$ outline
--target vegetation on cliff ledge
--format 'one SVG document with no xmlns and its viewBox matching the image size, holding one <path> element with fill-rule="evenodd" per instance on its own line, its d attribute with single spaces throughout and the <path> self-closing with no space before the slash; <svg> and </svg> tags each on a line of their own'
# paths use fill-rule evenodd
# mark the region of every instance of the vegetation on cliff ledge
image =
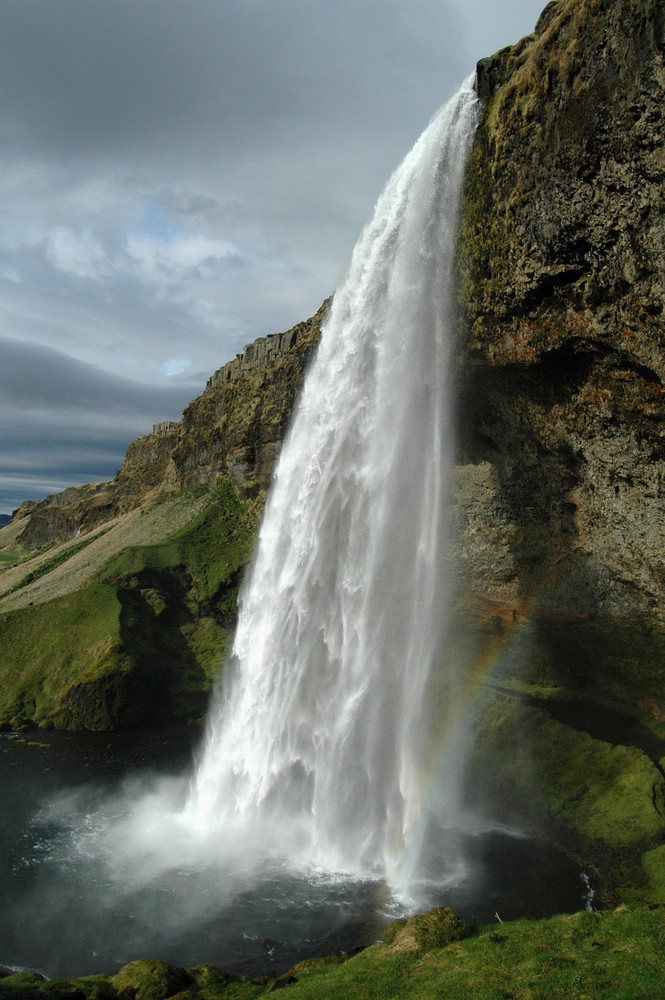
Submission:
<svg viewBox="0 0 665 1000">
<path fill-rule="evenodd" d="M 242 569 L 251 555 L 258 517 L 252 504 L 239 498 L 235 484 L 224 477 L 216 487 L 196 486 L 175 496 L 153 499 L 146 507 L 138 508 L 131 519 L 121 517 L 85 541 L 60 544 L 16 567 L 20 580 L 6 589 L 0 612 L 0 724 L 16 729 L 30 726 L 108 730 L 171 724 L 193 724 L 203 718 L 212 681 L 220 671 L 235 623 L 237 593 Z M 149 543 L 143 531 L 145 521 L 150 521 Z"/>
</svg>

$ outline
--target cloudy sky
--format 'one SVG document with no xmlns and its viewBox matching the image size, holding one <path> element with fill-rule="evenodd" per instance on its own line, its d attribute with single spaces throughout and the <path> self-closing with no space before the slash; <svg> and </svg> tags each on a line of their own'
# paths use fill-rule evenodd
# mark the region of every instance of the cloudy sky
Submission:
<svg viewBox="0 0 665 1000">
<path fill-rule="evenodd" d="M 178 419 L 186 403 L 201 392 L 209 375 L 256 337 L 284 330 L 313 313 L 342 277 L 354 243 L 383 185 L 441 103 L 450 97 L 480 58 L 530 32 L 546 0 L 1 0 L 0 5 L 0 390 L 0 513 L 71 485 L 113 477 L 129 442 L 161 419 Z"/>
</svg>

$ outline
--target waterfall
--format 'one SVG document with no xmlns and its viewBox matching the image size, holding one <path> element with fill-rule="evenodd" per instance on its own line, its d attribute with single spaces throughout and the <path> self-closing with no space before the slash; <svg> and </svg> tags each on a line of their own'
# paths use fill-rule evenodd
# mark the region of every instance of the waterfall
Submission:
<svg viewBox="0 0 665 1000">
<path fill-rule="evenodd" d="M 236 638 L 220 694 L 215 699 L 186 811 L 189 824 L 204 835 L 257 844 L 333 871 L 378 873 L 393 878 L 405 849 L 416 835 L 436 756 L 431 745 L 446 712 L 440 693 L 455 681 L 444 651 L 450 585 L 448 495 L 454 440 L 451 401 L 451 288 L 459 194 L 467 154 L 476 124 L 477 102 L 469 81 L 436 116 L 388 183 L 354 251 L 348 275 L 335 293 L 271 487 L 253 564 L 242 591 Z"/>
</svg>

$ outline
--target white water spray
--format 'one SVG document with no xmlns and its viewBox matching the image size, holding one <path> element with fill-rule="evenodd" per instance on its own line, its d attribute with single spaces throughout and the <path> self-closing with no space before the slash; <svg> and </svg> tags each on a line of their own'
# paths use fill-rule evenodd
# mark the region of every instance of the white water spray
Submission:
<svg viewBox="0 0 665 1000">
<path fill-rule="evenodd" d="M 251 840 L 333 870 L 392 874 L 420 819 L 432 741 L 431 680 L 447 624 L 449 530 L 446 499 L 453 446 L 449 376 L 451 341 L 451 286 L 460 184 L 476 120 L 477 102 L 468 80 L 457 96 L 438 113 L 389 182 L 353 254 L 349 274 L 334 296 L 288 439 L 283 445 L 262 526 L 254 565 L 241 595 L 239 624 L 223 690 L 212 710 L 204 752 L 185 814 L 201 833 Z"/>
</svg>

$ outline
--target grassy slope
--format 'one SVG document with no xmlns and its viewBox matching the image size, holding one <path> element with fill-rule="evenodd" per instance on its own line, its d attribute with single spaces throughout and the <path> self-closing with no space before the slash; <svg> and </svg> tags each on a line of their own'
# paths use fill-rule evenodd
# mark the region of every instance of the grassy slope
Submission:
<svg viewBox="0 0 665 1000">
<path fill-rule="evenodd" d="M 0 605 L 0 724 L 17 727 L 31 723 L 70 728 L 108 729 L 198 721 L 204 710 L 211 681 L 228 649 L 233 624 L 240 571 L 251 554 L 257 519 L 251 505 L 240 500 L 232 483 L 225 479 L 215 488 L 197 487 L 150 504 L 87 538 L 54 547 L 22 562 L 4 574 L 5 598 Z M 9 538 L 13 559 L 22 558 L 13 539 Z"/>
<path fill-rule="evenodd" d="M 566 915 L 543 921 L 524 921 L 481 927 L 467 938 L 461 934 L 437 934 L 437 923 L 448 911 L 431 911 L 400 927 L 389 926 L 383 944 L 376 945 L 349 959 L 313 960 L 298 964 L 278 982 L 293 1000 L 395 1000 L 414 997 L 418 1000 L 534 1000 L 586 1000 L 602 996 L 606 1000 L 661 999 L 665 969 L 665 912 L 660 908 L 630 910 L 622 906 L 613 912 Z M 274 983 L 244 980 L 205 966 L 189 970 L 177 969 L 155 960 L 132 963 L 112 978 L 96 977 L 69 982 L 44 982 L 30 972 L 0 980 L 0 999 L 29 1000 L 45 997 L 108 998 L 133 997 L 137 1000 L 194 1000 L 195 996 L 204 1000 L 243 1000 L 263 996 L 272 991 Z"/>
<path fill-rule="evenodd" d="M 31 602 L 36 605 L 74 591 L 96 580 L 107 561 L 129 546 L 158 544 L 171 537 L 189 523 L 207 505 L 209 494 L 205 491 L 193 489 L 169 496 L 162 495 L 146 501 L 142 506 L 116 518 L 79 539 L 48 545 L 36 551 L 27 550 L 16 541 L 24 522 L 13 523 L 0 530 L 0 553 L 11 554 L 13 563 L 0 565 L 0 613 L 27 606 Z M 32 574 L 33 581 L 25 580 Z"/>
<path fill-rule="evenodd" d="M 116 654 L 120 636 L 120 619 L 121 607 L 114 589 L 101 585 L 91 585 L 81 592 L 52 601 L 40 608 L 29 607 L 2 617 L 0 636 L 0 719 L 16 724 L 27 718 L 39 723 L 48 718 L 61 693 L 77 682 L 92 680 L 108 669 L 118 667 Z"/>
</svg>

